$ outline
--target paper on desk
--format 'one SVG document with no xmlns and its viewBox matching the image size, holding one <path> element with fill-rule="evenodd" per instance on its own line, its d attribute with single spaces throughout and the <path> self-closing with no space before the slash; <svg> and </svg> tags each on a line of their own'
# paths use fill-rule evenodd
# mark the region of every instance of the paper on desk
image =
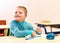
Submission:
<svg viewBox="0 0 60 43">
<path fill-rule="evenodd" d="M 29 35 L 25 37 L 25 40 L 30 40 L 36 38 L 41 37 L 41 35 L 36 35 L 36 37 L 31 37 L 33 36 Z"/>
</svg>

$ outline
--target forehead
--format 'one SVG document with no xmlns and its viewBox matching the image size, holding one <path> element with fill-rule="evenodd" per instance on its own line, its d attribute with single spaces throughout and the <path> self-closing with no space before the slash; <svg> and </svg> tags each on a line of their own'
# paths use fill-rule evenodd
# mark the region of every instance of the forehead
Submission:
<svg viewBox="0 0 60 43">
<path fill-rule="evenodd" d="M 24 8 L 16 8 L 16 11 L 25 11 Z"/>
</svg>

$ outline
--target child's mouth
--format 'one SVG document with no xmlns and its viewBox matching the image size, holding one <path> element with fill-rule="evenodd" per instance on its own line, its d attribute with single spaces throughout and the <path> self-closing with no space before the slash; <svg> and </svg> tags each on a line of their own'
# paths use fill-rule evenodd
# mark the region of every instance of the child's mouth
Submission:
<svg viewBox="0 0 60 43">
<path fill-rule="evenodd" d="M 14 16 L 17 17 L 22 17 L 20 16 Z"/>
</svg>

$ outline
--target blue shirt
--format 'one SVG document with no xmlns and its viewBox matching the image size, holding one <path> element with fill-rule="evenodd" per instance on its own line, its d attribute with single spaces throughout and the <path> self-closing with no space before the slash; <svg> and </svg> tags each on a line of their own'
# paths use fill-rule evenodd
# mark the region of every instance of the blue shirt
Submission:
<svg viewBox="0 0 60 43">
<path fill-rule="evenodd" d="M 10 24 L 10 29 L 11 35 L 18 37 L 24 37 L 28 35 L 32 34 L 32 30 L 34 30 L 32 25 L 26 22 L 27 21 L 19 22 L 15 21 L 17 20 L 13 20 Z"/>
</svg>

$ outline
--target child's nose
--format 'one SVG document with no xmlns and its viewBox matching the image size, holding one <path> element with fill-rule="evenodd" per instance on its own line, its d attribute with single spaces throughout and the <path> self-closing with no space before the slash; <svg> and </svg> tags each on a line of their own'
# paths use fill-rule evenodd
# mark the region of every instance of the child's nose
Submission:
<svg viewBox="0 0 60 43">
<path fill-rule="evenodd" d="M 18 15 L 19 15 L 19 12 L 15 13 Z"/>
<path fill-rule="evenodd" d="M 20 16 L 20 14 L 18 13 L 15 15 Z"/>
</svg>

